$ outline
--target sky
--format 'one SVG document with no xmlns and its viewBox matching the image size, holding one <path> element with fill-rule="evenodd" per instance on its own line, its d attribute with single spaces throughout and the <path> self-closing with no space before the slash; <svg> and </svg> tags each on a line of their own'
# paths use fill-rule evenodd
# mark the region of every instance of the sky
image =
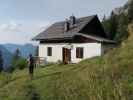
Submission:
<svg viewBox="0 0 133 100">
<path fill-rule="evenodd" d="M 65 19 L 73 14 L 77 17 L 81 17 L 86 16 L 97 14 L 101 20 L 104 15 L 109 16 L 110 13 L 114 8 L 119 7 L 123 5 L 128 1 L 126 0 L 0 0 L 0 44 L 11 43 L 17 44 L 34 43 L 32 44 L 37 43 L 30 40 L 42 31 L 44 30 L 53 23 L 57 21 L 60 21 L 65 20 Z"/>
</svg>

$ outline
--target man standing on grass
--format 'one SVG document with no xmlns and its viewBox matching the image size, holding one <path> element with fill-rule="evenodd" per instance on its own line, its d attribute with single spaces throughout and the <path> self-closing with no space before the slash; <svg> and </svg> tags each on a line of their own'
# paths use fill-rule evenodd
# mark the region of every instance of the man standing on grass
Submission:
<svg viewBox="0 0 133 100">
<path fill-rule="evenodd" d="M 29 69 L 29 73 L 31 80 L 33 78 L 34 68 L 34 59 L 31 53 L 29 56 L 28 63 Z"/>
</svg>

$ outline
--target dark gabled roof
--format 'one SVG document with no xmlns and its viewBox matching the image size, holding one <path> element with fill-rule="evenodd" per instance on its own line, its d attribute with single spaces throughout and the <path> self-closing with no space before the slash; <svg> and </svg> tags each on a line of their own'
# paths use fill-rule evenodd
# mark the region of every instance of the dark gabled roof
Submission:
<svg viewBox="0 0 133 100">
<path fill-rule="evenodd" d="M 88 38 L 90 38 L 96 40 L 100 42 L 106 42 L 113 43 L 115 42 L 101 37 L 89 35 L 89 34 L 80 33 L 81 30 L 96 17 L 98 16 L 96 15 L 92 15 L 94 16 L 91 16 L 79 18 L 76 19 L 76 25 L 75 23 L 74 27 L 70 28 L 67 32 L 65 32 L 64 27 L 66 21 L 59 22 L 55 23 L 48 28 L 44 31 L 42 32 L 34 38 L 32 39 L 35 40 L 41 40 L 39 41 L 43 40 L 47 40 L 58 39 L 56 40 L 61 39 L 71 39 L 75 36 L 77 35 L 82 36 Z"/>
<path fill-rule="evenodd" d="M 77 33 L 85 26 L 95 17 L 97 16 L 95 15 L 92 16 L 84 17 L 76 19 L 76 23 L 74 27 L 72 28 L 70 28 L 70 30 L 66 32 L 64 32 L 64 27 L 65 21 L 55 23 L 49 27 L 49 28 L 42 32 L 34 38 L 32 39 L 35 40 L 40 40 L 50 38 L 55 38 L 59 37 L 57 38 L 62 37 L 63 39 L 63 35 L 65 37 L 73 36 L 72 32 L 73 34 L 73 32 L 76 33 Z"/>
</svg>

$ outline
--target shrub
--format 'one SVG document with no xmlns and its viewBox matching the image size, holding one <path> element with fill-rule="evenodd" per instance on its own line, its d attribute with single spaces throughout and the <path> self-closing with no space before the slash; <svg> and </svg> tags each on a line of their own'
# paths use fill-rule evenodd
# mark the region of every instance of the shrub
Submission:
<svg viewBox="0 0 133 100">
<path fill-rule="evenodd" d="M 14 61 L 13 60 L 12 67 L 13 70 L 18 69 L 22 70 L 22 69 L 26 68 L 28 64 L 26 59 L 22 58 L 19 59 Z"/>
<path fill-rule="evenodd" d="M 27 60 L 23 58 L 22 58 L 18 60 L 16 64 L 17 68 L 21 70 L 22 69 L 26 68 L 28 63 L 27 64 Z"/>
</svg>

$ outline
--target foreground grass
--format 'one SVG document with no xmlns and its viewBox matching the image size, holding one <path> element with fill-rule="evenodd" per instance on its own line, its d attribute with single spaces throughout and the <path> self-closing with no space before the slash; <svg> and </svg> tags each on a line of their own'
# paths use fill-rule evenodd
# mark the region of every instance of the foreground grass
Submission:
<svg viewBox="0 0 133 100">
<path fill-rule="evenodd" d="M 86 60 L 74 65 L 73 64 L 69 65 L 56 64 L 48 66 L 46 66 L 43 68 L 37 68 L 35 71 L 35 75 L 33 80 L 30 80 L 28 75 L 28 71 L 29 70 L 25 69 L 21 71 L 16 71 L 12 74 L 2 73 L 0 76 L 0 100 L 133 100 L 133 44 L 133 35 L 131 35 L 128 40 L 124 41 L 121 47 L 114 49 L 107 54 L 102 57 L 98 57 L 91 59 Z"/>
</svg>

